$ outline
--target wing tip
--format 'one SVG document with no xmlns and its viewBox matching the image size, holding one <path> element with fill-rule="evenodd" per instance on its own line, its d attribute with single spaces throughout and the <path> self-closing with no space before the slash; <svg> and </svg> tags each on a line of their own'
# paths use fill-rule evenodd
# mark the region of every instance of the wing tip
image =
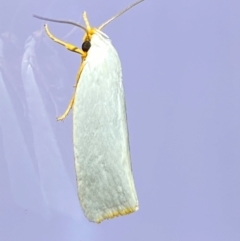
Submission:
<svg viewBox="0 0 240 241">
<path fill-rule="evenodd" d="M 127 215 L 137 211 L 139 208 L 138 204 L 137 206 L 131 207 L 126 207 L 122 209 L 114 210 L 109 210 L 104 213 L 103 212 L 100 216 L 93 220 L 89 220 L 91 221 L 99 224 L 103 221 L 108 219 L 112 219 L 116 217 Z"/>
</svg>

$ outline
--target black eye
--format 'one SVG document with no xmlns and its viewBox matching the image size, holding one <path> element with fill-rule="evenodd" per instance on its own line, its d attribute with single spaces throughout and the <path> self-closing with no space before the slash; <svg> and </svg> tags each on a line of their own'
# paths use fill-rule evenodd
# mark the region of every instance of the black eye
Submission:
<svg viewBox="0 0 240 241">
<path fill-rule="evenodd" d="M 90 41 L 84 41 L 82 45 L 82 49 L 84 52 L 88 52 L 89 48 L 90 50 L 91 45 Z"/>
</svg>

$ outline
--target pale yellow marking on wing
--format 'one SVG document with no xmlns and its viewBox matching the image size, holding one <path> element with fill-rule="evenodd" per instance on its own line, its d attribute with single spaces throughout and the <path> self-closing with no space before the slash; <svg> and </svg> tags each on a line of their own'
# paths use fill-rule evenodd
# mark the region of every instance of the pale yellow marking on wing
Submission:
<svg viewBox="0 0 240 241">
<path fill-rule="evenodd" d="M 100 217 L 97 221 L 96 219 L 96 223 L 100 223 L 106 219 L 111 219 L 115 217 L 127 215 L 132 213 L 138 210 L 138 206 L 136 207 L 129 207 L 124 209 L 118 210 L 110 211 L 102 215 L 102 217 Z"/>
</svg>

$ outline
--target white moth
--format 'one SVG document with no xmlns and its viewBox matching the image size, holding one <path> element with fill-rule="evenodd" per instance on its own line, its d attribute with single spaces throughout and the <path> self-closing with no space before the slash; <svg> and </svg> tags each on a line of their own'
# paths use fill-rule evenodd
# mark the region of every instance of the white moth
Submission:
<svg viewBox="0 0 240 241">
<path fill-rule="evenodd" d="M 126 111 L 122 78 L 122 71 L 119 57 L 108 36 L 100 30 L 113 20 L 143 0 L 139 0 L 103 24 L 98 28 L 92 28 L 89 23 L 85 11 L 83 17 L 86 27 L 70 21 L 56 20 L 33 15 L 37 18 L 50 21 L 71 24 L 81 28 L 85 31 L 85 35 L 83 39 L 82 49 L 68 43 L 63 42 L 52 35 L 45 24 L 45 28 L 47 35 L 54 41 L 64 46 L 69 50 L 78 53 L 82 56 L 82 62 L 78 71 L 74 94 L 66 111 L 58 120 L 63 120 L 68 114 L 73 107 L 73 139 L 78 192 L 79 199 L 85 215 L 90 221 L 98 223 L 104 220 L 131 213 L 138 210 L 138 201 L 131 168 L 130 152 L 128 135 Z"/>
</svg>

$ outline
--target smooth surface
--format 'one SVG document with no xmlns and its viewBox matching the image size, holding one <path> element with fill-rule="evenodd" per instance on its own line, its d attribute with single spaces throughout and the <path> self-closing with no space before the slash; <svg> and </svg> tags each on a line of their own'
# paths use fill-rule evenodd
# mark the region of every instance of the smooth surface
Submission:
<svg viewBox="0 0 240 241">
<path fill-rule="evenodd" d="M 197 0 L 175 1 L 146 0 L 110 24 L 103 30 L 111 39 L 120 56 L 123 70 L 123 78 L 127 108 L 127 112 L 133 173 L 141 209 L 133 214 L 103 222 L 99 225 L 88 222 L 82 213 L 80 205 L 71 206 L 76 214 L 82 215 L 82 223 L 56 211 L 51 210 L 51 217 L 46 219 L 30 210 L 19 207 L 14 200 L 10 185 L 11 177 L 8 171 L 8 160 L 1 157 L 0 180 L 0 240 L 13 241 L 46 241 L 51 240 L 70 241 L 136 241 L 156 240 L 171 241 L 240 241 L 240 164 L 240 32 L 240 0 L 221 1 Z M 133 1 L 77 0 L 48 1 L 44 0 L 1 0 L 0 32 L 11 31 L 17 38 L 4 38 L 4 67 L 2 67 L 4 85 L 8 87 L 8 96 L 14 105 L 18 123 L 23 129 L 24 136 L 28 137 L 31 133 L 26 121 L 22 107 L 26 98 L 21 89 L 21 62 L 24 52 L 24 45 L 27 39 L 33 32 L 42 28 L 44 22 L 32 18 L 32 13 L 57 18 L 79 20 L 86 9 L 91 24 L 98 26 L 119 11 L 129 5 Z M 55 118 L 63 113 L 72 95 L 76 75 L 80 62 L 80 56 L 70 52 L 41 35 L 38 39 L 37 58 L 39 91 L 45 100 L 51 125 L 55 131 L 65 169 L 69 175 L 69 179 L 76 190 L 72 137 L 72 119 L 70 115 L 63 123 L 57 123 Z M 55 35 L 81 47 L 83 34 L 80 29 L 65 38 L 63 37 L 73 29 L 69 26 L 51 23 L 48 27 Z M 34 157 L 33 142 L 27 140 L 26 145 L 37 173 L 38 169 Z M 34 174 L 27 168 L 29 176 L 23 175 L 23 180 L 32 183 Z M 22 192 L 22 199 L 26 205 L 30 197 Z M 26 167 L 21 165 L 15 169 L 23 173 Z M 17 156 L 15 161 L 18 165 L 24 154 Z M 77 202 L 77 195 L 67 197 Z M 7 121 L 1 128 L 10 128 Z M 33 124 L 37 125 L 43 121 L 40 119 Z M 31 192 L 42 193 L 32 188 Z"/>
<path fill-rule="evenodd" d="M 131 167 L 125 103 L 123 86 L 122 81 L 122 73 L 121 64 L 117 53 L 108 37 L 100 31 L 96 31 L 91 40 L 91 47 L 89 50 L 79 82 L 77 86 L 73 110 L 73 138 L 75 158 L 75 165 L 77 178 L 78 194 L 83 209 L 86 216 L 89 220 L 97 223 L 110 218 L 134 212 L 138 207 L 138 202 Z"/>
</svg>

